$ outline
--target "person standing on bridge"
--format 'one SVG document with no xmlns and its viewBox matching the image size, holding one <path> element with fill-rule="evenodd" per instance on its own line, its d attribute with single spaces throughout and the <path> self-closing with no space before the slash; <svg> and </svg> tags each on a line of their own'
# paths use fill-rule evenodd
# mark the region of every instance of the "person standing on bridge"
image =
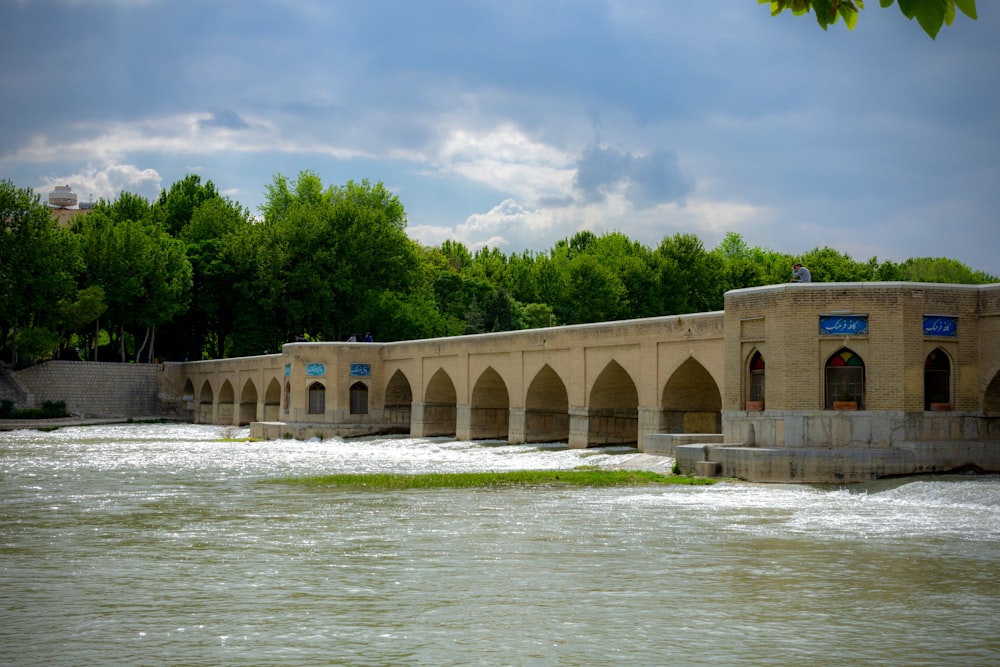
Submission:
<svg viewBox="0 0 1000 667">
<path fill-rule="evenodd" d="M 811 272 L 799 262 L 796 262 L 793 266 L 792 276 L 790 282 L 805 283 L 811 282 Z"/>
<path fill-rule="evenodd" d="M 363 342 L 373 342 L 373 338 L 371 333 L 370 332 L 366 332 L 364 338 L 363 337 Z"/>
</svg>

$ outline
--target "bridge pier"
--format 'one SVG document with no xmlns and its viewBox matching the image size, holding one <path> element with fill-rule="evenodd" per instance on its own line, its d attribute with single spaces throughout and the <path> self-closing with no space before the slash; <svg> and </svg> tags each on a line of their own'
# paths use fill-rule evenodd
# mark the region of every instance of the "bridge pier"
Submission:
<svg viewBox="0 0 1000 667">
<path fill-rule="evenodd" d="M 587 448 L 589 445 L 590 427 L 590 415 L 587 407 L 581 407 L 571 406 L 569 409 L 569 437 L 568 444 L 570 448 Z"/>
<path fill-rule="evenodd" d="M 526 410 L 523 408 L 509 408 L 508 434 L 507 439 L 510 444 L 521 444 L 526 442 Z"/>
<path fill-rule="evenodd" d="M 456 405 L 456 439 L 468 441 L 473 439 L 472 415 L 472 409 L 471 405 Z"/>
</svg>

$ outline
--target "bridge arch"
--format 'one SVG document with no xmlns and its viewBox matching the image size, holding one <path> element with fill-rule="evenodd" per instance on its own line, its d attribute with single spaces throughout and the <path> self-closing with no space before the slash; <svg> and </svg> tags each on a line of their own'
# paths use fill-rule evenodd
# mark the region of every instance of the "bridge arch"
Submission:
<svg viewBox="0 0 1000 667">
<path fill-rule="evenodd" d="M 214 392 L 210 382 L 207 378 L 203 383 L 198 396 L 197 415 L 197 423 L 209 424 L 213 423 Z"/>
<path fill-rule="evenodd" d="M 232 382 L 227 377 L 223 382 L 219 392 L 218 400 L 216 405 L 215 418 L 213 423 L 230 425 L 228 424 L 234 424 L 234 415 L 235 393 Z"/>
<path fill-rule="evenodd" d="M 264 421 L 278 421 L 279 417 L 281 397 L 281 387 L 277 378 L 272 377 L 267 386 L 264 398 Z"/>
<path fill-rule="evenodd" d="M 591 389 L 588 404 L 588 422 L 586 446 L 601 445 L 638 444 L 638 392 L 635 382 L 625 369 L 615 360 L 611 360 L 600 373 Z"/>
<path fill-rule="evenodd" d="M 993 418 L 1000 418 L 1000 369 L 998 369 L 987 386 L 983 398 L 983 412 L 986 417 Z"/>
<path fill-rule="evenodd" d="M 410 430 L 413 395 L 410 382 L 402 370 L 397 369 L 392 375 L 386 385 L 384 404 L 384 419 L 393 424 L 403 426 Z"/>
<path fill-rule="evenodd" d="M 182 399 L 184 407 L 184 413 L 189 415 L 193 423 L 198 421 L 195 408 L 195 390 L 193 380 L 189 377 L 186 376 L 182 392 Z"/>
<path fill-rule="evenodd" d="M 495 369 L 491 366 L 486 368 L 477 380 L 473 388 L 470 406 L 470 439 L 507 439 L 509 432 L 510 399 L 506 383 Z"/>
<path fill-rule="evenodd" d="M 569 401 L 565 383 L 549 364 L 544 364 L 529 384 L 525 400 L 525 442 L 569 442 Z"/>
<path fill-rule="evenodd" d="M 688 357 L 672 374 L 664 386 L 661 396 L 661 414 L 660 425 L 661 431 L 668 433 L 720 433 L 722 401 L 719 386 L 709 371 L 694 357 Z"/>
<path fill-rule="evenodd" d="M 238 418 L 237 425 L 247 425 L 251 422 L 257 420 L 257 413 L 258 393 L 257 388 L 252 379 L 247 379 L 242 388 L 240 397 Z"/>
<path fill-rule="evenodd" d="M 454 383 L 451 378 L 444 369 L 439 368 L 432 376 L 424 393 L 423 416 L 423 435 L 428 436 L 448 435 L 455 436 L 457 429 L 457 395 Z"/>
</svg>

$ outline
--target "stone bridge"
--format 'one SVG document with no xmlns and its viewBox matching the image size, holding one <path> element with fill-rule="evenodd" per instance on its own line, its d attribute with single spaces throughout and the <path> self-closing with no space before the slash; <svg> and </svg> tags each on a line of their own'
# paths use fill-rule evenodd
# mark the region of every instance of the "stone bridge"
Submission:
<svg viewBox="0 0 1000 667">
<path fill-rule="evenodd" d="M 250 425 L 251 436 L 266 439 L 365 435 L 387 433 L 507 441 L 511 443 L 566 442 L 571 447 L 634 445 L 643 452 L 676 455 L 678 467 L 761 481 L 858 481 L 886 475 L 974 468 L 1000 472 L 1000 284 L 977 286 L 912 283 L 811 283 L 752 288 L 728 292 L 721 312 L 391 343 L 290 343 L 275 355 L 164 365 L 160 397 L 197 423 Z"/>
<path fill-rule="evenodd" d="M 643 448 L 647 438 L 658 433 L 721 433 L 724 345 L 722 312 L 390 343 L 289 343 L 280 354 L 168 365 L 167 372 L 179 389 L 191 418 L 198 423 L 251 425 L 252 436 L 266 438 L 407 433 L 413 436 L 451 436 L 461 440 L 494 439 L 512 442 L 566 442 L 573 448 L 627 443 Z"/>
</svg>

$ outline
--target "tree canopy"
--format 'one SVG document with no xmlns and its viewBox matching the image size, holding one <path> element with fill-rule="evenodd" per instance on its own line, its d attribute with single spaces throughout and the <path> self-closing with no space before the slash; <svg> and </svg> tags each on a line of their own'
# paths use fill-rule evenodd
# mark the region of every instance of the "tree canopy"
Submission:
<svg viewBox="0 0 1000 667">
<path fill-rule="evenodd" d="M 349 181 L 346 185 L 324 185 L 317 174 L 304 170 L 294 179 L 275 175 L 259 217 L 219 194 L 213 184 L 189 175 L 151 202 L 129 192 L 77 216 L 69 228 L 59 228 L 51 211 L 31 191 L 0 180 L 0 354 L 15 364 L 59 356 L 120 361 L 185 360 L 276 353 L 283 343 L 295 340 L 336 341 L 369 331 L 383 342 L 721 310 L 727 290 L 787 282 L 793 260 L 803 261 L 817 282 L 908 281 L 982 284 L 999 279 L 949 258 L 912 258 L 897 262 L 872 257 L 859 261 L 834 248 L 818 247 L 793 255 L 749 245 L 738 233 L 729 232 L 715 248 L 706 248 L 699 237 L 688 232 L 665 236 L 653 249 L 619 232 L 579 232 L 545 250 L 507 254 L 493 247 L 470 248 L 452 239 L 436 247 L 422 247 L 407 236 L 403 203 L 381 183 Z"/>
<path fill-rule="evenodd" d="M 857 23 L 859 10 L 864 10 L 864 0 L 758 0 L 759 4 L 769 4 L 772 15 L 777 15 L 787 9 L 797 16 L 813 12 L 819 25 L 824 29 L 842 19 L 849 29 L 853 30 Z M 933 40 L 944 25 L 951 25 L 956 17 L 956 8 L 968 17 L 974 20 L 978 18 L 975 0 L 898 0 L 898 7 L 905 17 L 911 20 L 916 19 L 921 27 Z M 886 8 L 896 4 L 894 0 L 879 0 L 880 6 Z"/>
</svg>

